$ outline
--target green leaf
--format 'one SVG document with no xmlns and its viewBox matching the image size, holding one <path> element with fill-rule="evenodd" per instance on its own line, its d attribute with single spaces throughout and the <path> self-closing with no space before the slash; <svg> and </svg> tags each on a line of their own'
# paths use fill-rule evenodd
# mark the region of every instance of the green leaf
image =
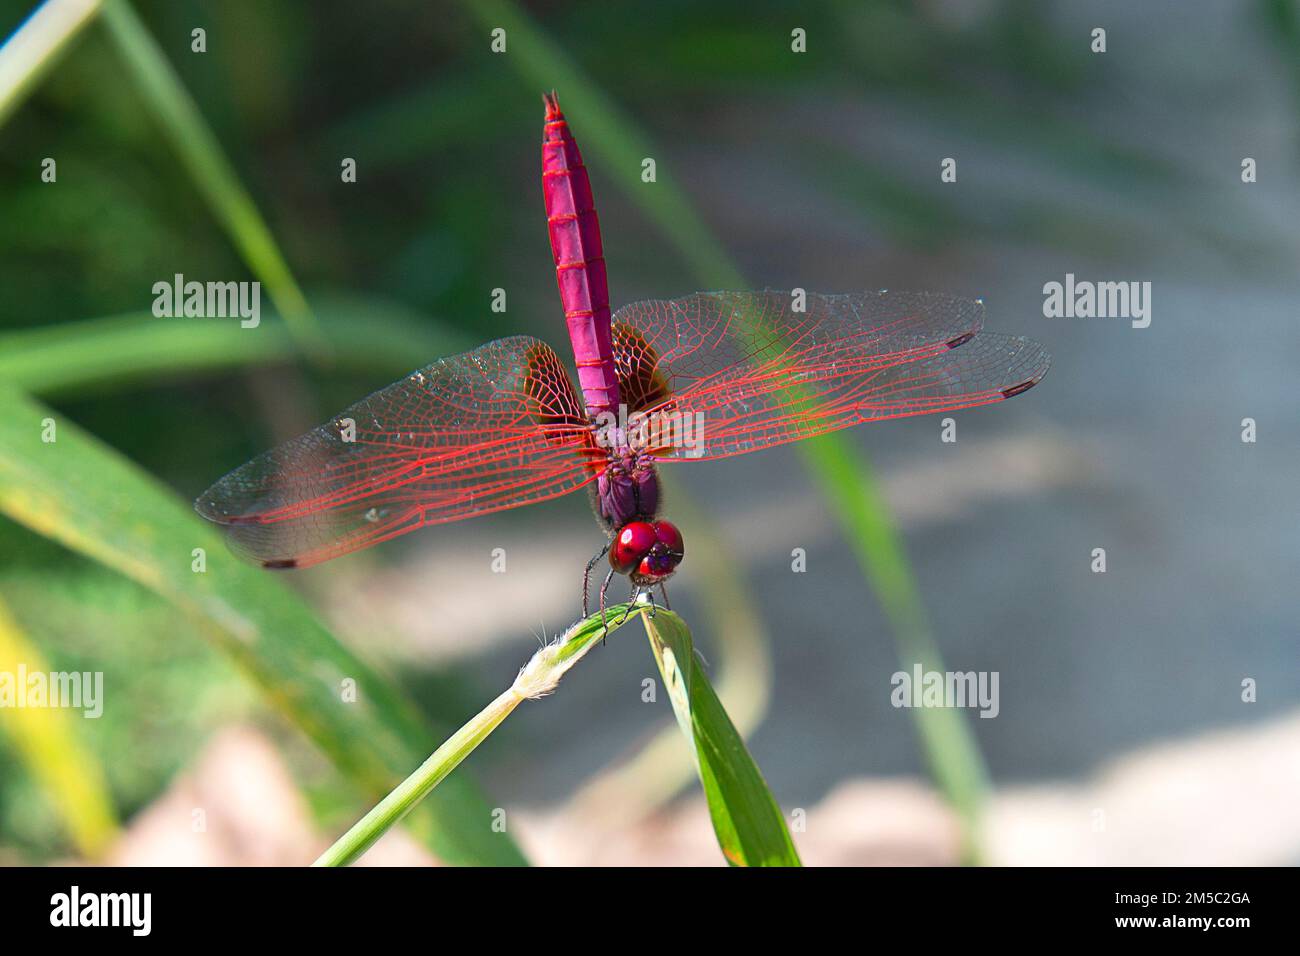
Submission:
<svg viewBox="0 0 1300 956">
<path fill-rule="evenodd" d="M 340 644 L 300 600 L 272 574 L 243 563 L 231 555 L 216 531 L 196 517 L 188 505 L 124 458 L 49 409 L 6 385 L 0 385 L 0 511 L 26 526 L 116 570 L 155 591 L 192 616 L 194 630 L 230 656 L 288 719 L 307 733 L 347 778 L 372 800 L 390 789 L 430 748 L 433 740 L 410 701 Z M 492 832 L 492 808 L 463 776 L 445 786 L 410 819 L 410 828 L 440 859 L 453 864 L 521 865 L 525 860 L 506 834 Z M 345 679 L 355 681 L 357 701 L 345 704 L 341 690 Z M 206 571 L 193 571 L 194 548 L 205 551 Z M 47 441 L 50 422 L 55 426 L 54 441 Z"/>
<path fill-rule="evenodd" d="M 717 697 L 695 655 L 691 634 L 682 619 L 668 610 L 658 610 L 654 616 L 642 615 L 651 645 L 681 730 L 693 749 L 718 842 L 728 863 L 739 866 L 800 866 L 800 861 L 781 811 L 740 736 Z"/>
</svg>

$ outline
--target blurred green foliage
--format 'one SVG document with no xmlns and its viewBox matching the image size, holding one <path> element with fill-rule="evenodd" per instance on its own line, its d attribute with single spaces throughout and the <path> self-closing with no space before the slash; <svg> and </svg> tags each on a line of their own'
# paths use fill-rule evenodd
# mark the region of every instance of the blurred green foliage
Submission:
<svg viewBox="0 0 1300 956">
<path fill-rule="evenodd" d="M 75 720 L 75 728 L 87 750 L 102 757 L 102 766 L 118 814 L 125 820 L 155 797 L 209 736 L 214 721 L 238 720 L 258 712 L 255 693 L 220 654 L 187 636 L 192 624 L 170 604 L 135 583 L 86 559 L 75 558 L 7 521 L 0 525 L 0 548 L 22 548 L 24 563 L 4 570 L 0 586 L 13 614 L 39 642 L 49 666 L 58 671 L 101 672 L 113 702 L 97 720 Z M 20 768 L 10 742 L 0 737 L 0 800 L 5 828 L 0 841 L 39 860 L 53 849 L 67 847 L 64 827 L 49 799 Z"/>
<path fill-rule="evenodd" d="M 131 81 L 102 23 L 87 30 L 29 101 L 0 128 L 0 342 L 0 367 L 16 378 L 29 330 L 51 330 L 65 363 L 23 370 L 64 414 L 188 497 L 269 443 L 289 421 L 306 426 L 440 352 L 514 331 L 554 336 L 558 312 L 536 173 L 540 90 L 490 54 L 480 16 L 455 3 L 264 0 L 142 0 L 134 5 L 219 141 L 314 306 L 346 288 L 353 316 L 372 315 L 383 348 L 352 349 L 331 366 L 298 361 L 283 340 L 256 356 L 214 357 L 212 340 L 195 336 L 195 354 L 158 353 L 142 374 L 64 374 L 116 355 L 126 368 L 148 324 L 79 323 L 148 311 L 153 283 L 172 276 L 247 278 L 247 268 Z M 819 54 L 799 61 L 787 55 L 792 14 L 780 3 L 637 2 L 617 5 L 588 2 L 530 4 L 532 15 L 580 70 L 667 148 L 713 124 L 710 135 L 789 159 L 788 129 L 735 129 L 724 105 L 871 99 L 992 143 L 1014 142 L 1031 156 L 1178 216 L 1179 174 L 1153 155 L 1064 124 L 1055 109 L 1063 97 L 1086 96 L 1092 79 L 1086 49 L 1056 35 L 1046 6 L 1026 0 L 963 5 L 844 0 L 797 12 Z M 104 755 L 116 809 L 124 818 L 155 794 L 200 740 L 210 714 L 240 715 L 259 706 L 225 660 L 195 641 L 177 641 L 178 612 L 139 586 L 0 519 L 0 590 L 59 667 L 129 672 L 151 689 L 86 730 L 90 746 Z M 914 173 L 878 166 L 827 141 L 813 141 L 797 174 L 903 244 L 940 247 L 974 231 L 1119 254 L 1134 240 L 1067 208 L 1046 208 L 1011 196 L 994 210 L 972 210 L 922 190 Z M 664 295 L 689 291 L 693 267 L 626 202 L 604 220 L 612 275 Z M 67 849 L 8 749 L 0 742 L 0 841 L 46 859 Z M 1270 0 L 1250 9 L 1292 65 L 1299 31 L 1292 3 Z M 0 1 L 0 36 L 17 27 L 33 4 Z M 488 310 L 488 289 L 510 287 L 511 311 L 503 317 Z M 355 156 L 363 189 L 340 186 L 338 162 Z M 44 157 L 58 159 L 57 189 L 39 180 Z M 272 388 L 282 401 L 280 420 L 269 421 L 263 398 Z M 190 53 L 190 29 L 207 29 L 208 53 Z M 614 173 L 592 169 L 598 194 Z M 384 326 L 386 308 L 403 317 Z M 1198 224 L 1217 240 L 1217 223 Z"/>
</svg>

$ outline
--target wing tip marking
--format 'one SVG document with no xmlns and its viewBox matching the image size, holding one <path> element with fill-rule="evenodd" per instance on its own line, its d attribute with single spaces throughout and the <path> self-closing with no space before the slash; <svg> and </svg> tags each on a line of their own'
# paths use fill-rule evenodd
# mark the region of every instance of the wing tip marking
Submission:
<svg viewBox="0 0 1300 956">
<path fill-rule="evenodd" d="M 1041 381 L 1041 377 L 1037 377 L 1000 390 L 1004 399 L 1008 399 L 1021 394 L 1033 387 Z"/>
</svg>

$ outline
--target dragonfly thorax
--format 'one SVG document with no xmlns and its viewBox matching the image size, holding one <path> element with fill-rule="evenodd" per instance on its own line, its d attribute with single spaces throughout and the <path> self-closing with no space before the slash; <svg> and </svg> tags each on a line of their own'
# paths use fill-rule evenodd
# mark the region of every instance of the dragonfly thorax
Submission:
<svg viewBox="0 0 1300 956">
<path fill-rule="evenodd" d="M 660 500 L 658 480 L 652 456 L 625 447 L 611 451 L 608 463 L 597 481 L 593 494 L 597 517 L 606 531 L 612 533 L 632 521 L 653 519 L 658 512 Z"/>
</svg>

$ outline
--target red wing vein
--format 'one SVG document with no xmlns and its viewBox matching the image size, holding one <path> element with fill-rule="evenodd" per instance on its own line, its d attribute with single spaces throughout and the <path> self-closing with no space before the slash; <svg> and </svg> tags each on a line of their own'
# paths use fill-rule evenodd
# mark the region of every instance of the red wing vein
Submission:
<svg viewBox="0 0 1300 956">
<path fill-rule="evenodd" d="M 425 526 L 554 498 L 580 488 L 594 479 L 597 465 L 582 408 L 566 372 L 552 350 L 539 340 L 522 336 L 495 341 L 462 355 L 444 358 L 362 400 L 331 421 L 256 458 L 219 481 L 195 503 L 201 514 L 226 526 L 234 549 L 273 567 L 306 566 Z M 347 419 L 356 432 L 345 439 Z"/>
<path fill-rule="evenodd" d="M 664 459 L 722 457 L 752 451 L 867 421 L 967 408 L 1009 398 L 1039 381 L 1048 368 L 1046 352 L 1030 341 L 982 333 L 983 309 L 981 302 L 932 293 L 870 293 L 838 296 L 806 295 L 804 312 L 794 312 L 791 293 L 769 292 L 699 294 L 678 300 L 635 303 L 616 312 L 616 362 L 621 377 L 643 376 L 649 368 L 664 387 L 629 387 L 626 393 L 655 398 L 648 408 L 632 409 L 656 416 L 699 415 L 704 421 L 700 447 L 666 449 Z M 617 335 L 621 324 L 637 334 Z"/>
</svg>

